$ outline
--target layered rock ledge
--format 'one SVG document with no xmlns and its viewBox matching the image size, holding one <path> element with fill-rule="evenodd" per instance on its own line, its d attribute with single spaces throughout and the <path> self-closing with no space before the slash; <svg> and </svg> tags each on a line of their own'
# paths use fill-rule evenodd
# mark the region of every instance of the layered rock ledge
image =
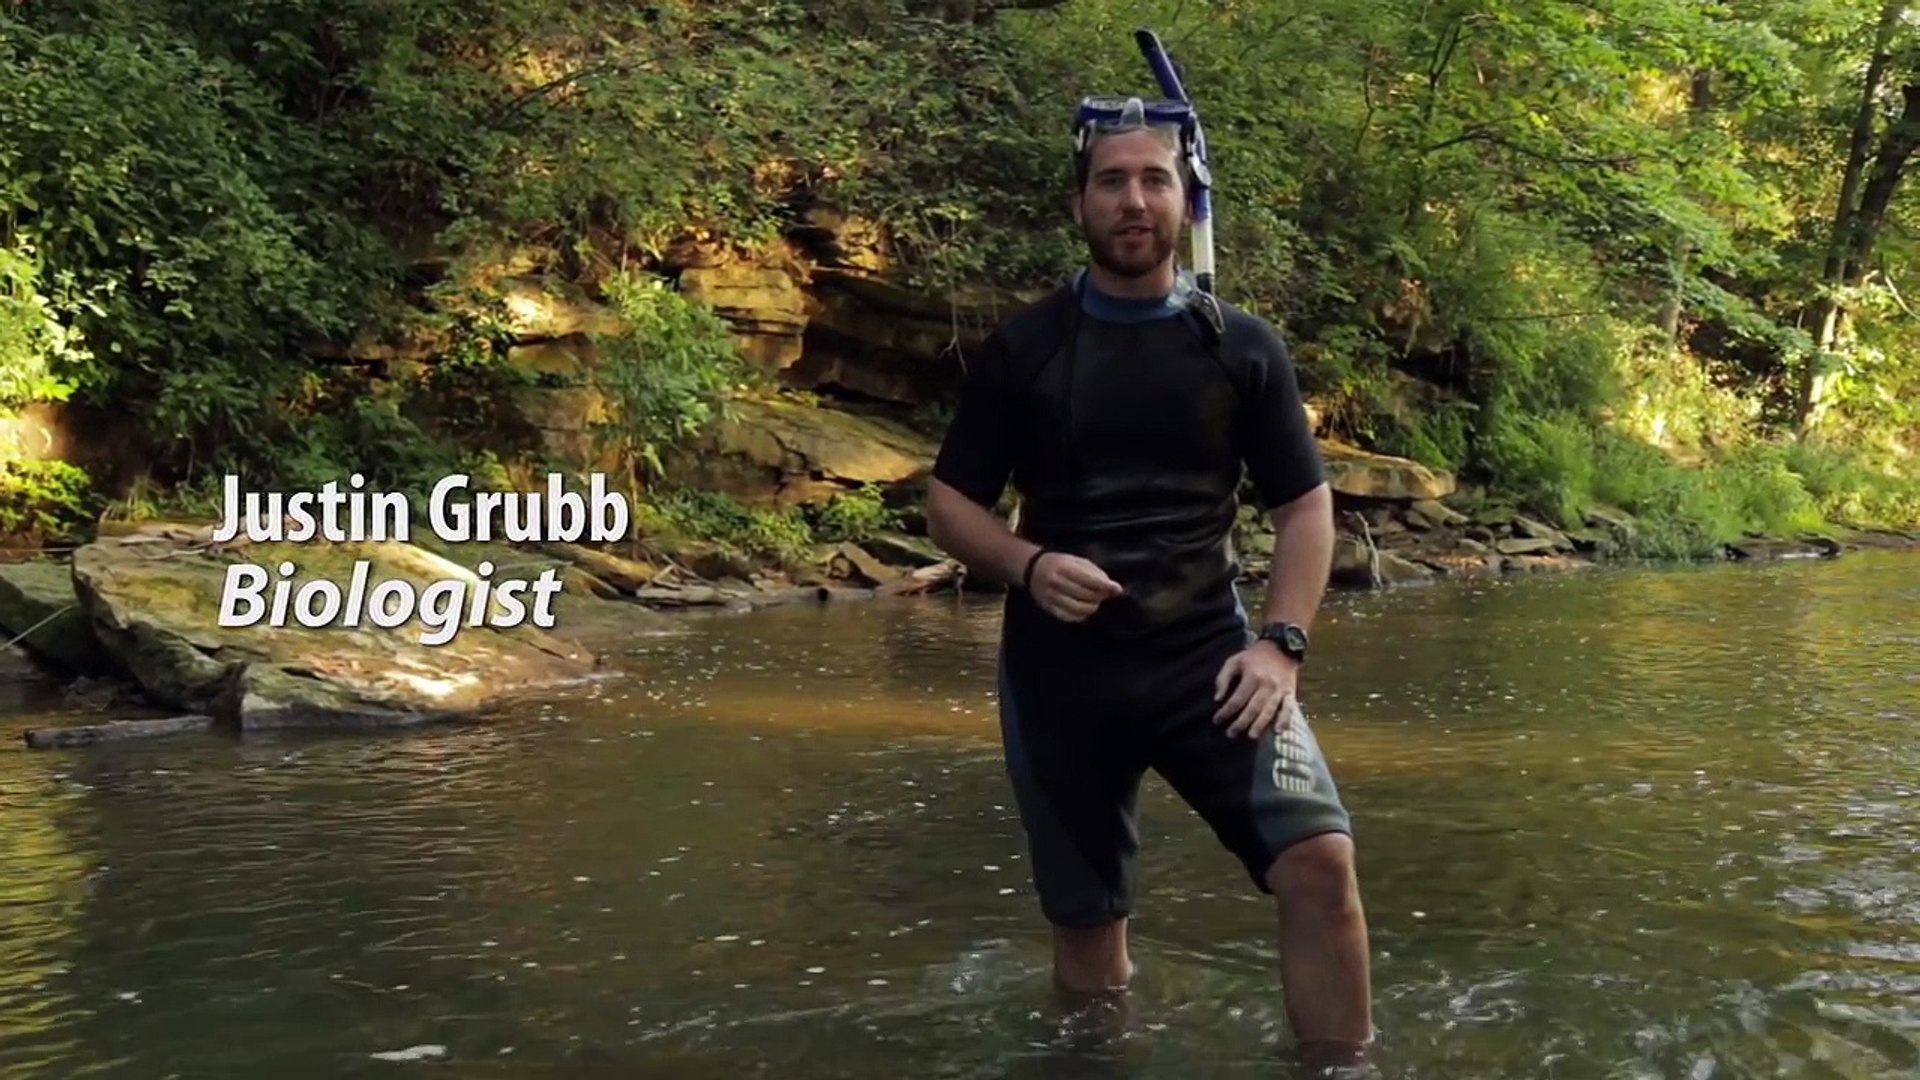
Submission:
<svg viewBox="0 0 1920 1080">
<path fill-rule="evenodd" d="M 65 564 L 34 563 L 0 566 L 0 596 L 22 591 L 25 582 L 39 593 L 36 604 L 0 603 L 0 624 L 14 637 L 50 603 L 67 612 L 58 635 L 41 644 L 30 634 L 20 642 L 53 669 L 78 674 L 109 672 L 128 680 L 139 703 L 184 714 L 156 721 L 128 721 L 40 737 L 49 746 L 159 730 L 213 729 L 236 733 L 287 728 L 355 729 L 390 728 L 476 716 L 532 693 L 581 683 L 595 676 L 597 658 L 581 645 L 529 624 L 465 626 L 446 644 L 424 644 L 418 622 L 385 627 L 363 619 L 358 626 L 220 626 L 220 606 L 228 567 L 242 561 L 272 567 L 287 559 L 299 568 L 298 580 L 349 581 L 355 560 L 368 561 L 371 581 L 402 579 L 421 591 L 438 579 L 478 580 L 470 569 L 417 547 L 397 543 L 269 545 L 224 548 L 211 542 L 207 527 L 155 524 L 86 544 Z M 67 581 L 64 597 L 56 585 L 62 573 Z"/>
</svg>

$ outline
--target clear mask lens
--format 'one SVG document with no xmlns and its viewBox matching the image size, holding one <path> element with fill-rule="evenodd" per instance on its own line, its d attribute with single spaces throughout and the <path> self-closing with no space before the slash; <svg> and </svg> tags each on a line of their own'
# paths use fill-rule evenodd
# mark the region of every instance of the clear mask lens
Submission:
<svg viewBox="0 0 1920 1080">
<path fill-rule="evenodd" d="M 1173 145 L 1182 145 L 1188 140 L 1193 124 L 1193 112 L 1187 104 L 1175 101 L 1121 97 L 1094 96 L 1083 98 L 1076 112 L 1074 127 L 1074 142 L 1077 150 L 1084 150 L 1093 136 L 1145 129 L 1159 129 L 1178 140 Z"/>
</svg>

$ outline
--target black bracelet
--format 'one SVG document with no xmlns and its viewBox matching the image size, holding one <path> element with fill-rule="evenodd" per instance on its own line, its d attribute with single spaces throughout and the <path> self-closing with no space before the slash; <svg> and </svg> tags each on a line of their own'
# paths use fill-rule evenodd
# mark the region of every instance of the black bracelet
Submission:
<svg viewBox="0 0 1920 1080">
<path fill-rule="evenodd" d="M 1034 553 L 1027 562 L 1022 579 L 1022 588 L 1030 590 L 1032 578 L 1038 562 L 1042 556 L 1050 553 L 1046 548 L 1040 548 Z"/>
</svg>

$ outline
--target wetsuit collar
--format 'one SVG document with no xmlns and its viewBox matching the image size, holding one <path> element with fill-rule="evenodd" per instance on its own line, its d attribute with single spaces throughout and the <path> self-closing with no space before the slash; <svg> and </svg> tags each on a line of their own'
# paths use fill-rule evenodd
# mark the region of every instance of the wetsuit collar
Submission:
<svg viewBox="0 0 1920 1080">
<path fill-rule="evenodd" d="M 1072 285 L 1080 297 L 1081 308 L 1087 315 L 1102 321 L 1120 323 L 1138 323 L 1178 315 L 1187 308 L 1195 287 L 1191 275 L 1184 271 L 1177 273 L 1173 290 L 1165 296 L 1141 299 L 1115 296 L 1099 290 L 1083 267 L 1076 274 Z"/>
</svg>

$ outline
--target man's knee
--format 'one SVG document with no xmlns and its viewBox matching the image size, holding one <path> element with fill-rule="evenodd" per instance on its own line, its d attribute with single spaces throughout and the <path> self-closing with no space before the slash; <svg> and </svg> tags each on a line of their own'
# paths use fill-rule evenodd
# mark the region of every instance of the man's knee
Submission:
<svg viewBox="0 0 1920 1080">
<path fill-rule="evenodd" d="M 1353 841 L 1349 834 L 1330 831 L 1292 845 L 1275 859 L 1265 875 L 1266 887 L 1286 909 L 1310 908 L 1337 917 L 1359 912 L 1359 900 Z"/>
</svg>

